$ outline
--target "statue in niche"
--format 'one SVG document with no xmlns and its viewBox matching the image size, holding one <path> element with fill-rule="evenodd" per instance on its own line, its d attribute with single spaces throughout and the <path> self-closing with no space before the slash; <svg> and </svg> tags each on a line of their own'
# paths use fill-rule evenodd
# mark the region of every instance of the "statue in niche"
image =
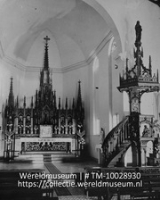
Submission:
<svg viewBox="0 0 160 200">
<path fill-rule="evenodd" d="M 49 115 L 48 111 L 45 111 L 43 116 L 43 120 L 44 124 L 49 124 L 50 123 L 49 120 Z"/>
<path fill-rule="evenodd" d="M 72 134 L 72 126 L 73 128 L 72 118 L 70 116 L 68 119 L 68 134 Z"/>
<path fill-rule="evenodd" d="M 64 134 L 65 132 L 65 118 L 63 117 L 61 117 L 61 134 Z"/>
<path fill-rule="evenodd" d="M 35 134 L 39 133 L 38 132 L 38 126 L 36 124 L 34 127 Z"/>
<path fill-rule="evenodd" d="M 144 125 L 144 129 L 142 133 L 142 137 L 151 137 L 151 133 L 148 127 L 146 126 L 148 125 Z"/>
<path fill-rule="evenodd" d="M 81 122 L 79 121 L 77 125 L 77 129 L 78 133 L 81 133 L 83 129 L 83 126 Z"/>
</svg>

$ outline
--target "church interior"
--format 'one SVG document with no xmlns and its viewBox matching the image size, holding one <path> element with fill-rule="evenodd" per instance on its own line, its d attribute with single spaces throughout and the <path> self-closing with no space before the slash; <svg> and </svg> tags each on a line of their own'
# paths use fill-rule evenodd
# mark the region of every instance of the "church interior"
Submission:
<svg viewBox="0 0 160 200">
<path fill-rule="evenodd" d="M 0 195 L 3 200 L 16 199 L 30 200 L 35 199 L 76 200 L 95 199 L 99 200 L 142 199 L 160 199 L 160 193 L 160 85 L 159 81 L 160 45 L 160 0 L 37 0 L 0 0 L 1 9 L 0 16 L 0 144 Z M 65 187 L 53 186 L 54 176 L 58 175 L 62 178 L 56 184 L 61 184 L 65 182 L 62 176 L 67 174 L 74 175 L 74 178 L 70 178 L 67 183 L 73 182 L 76 186 Z M 30 174 L 50 174 L 51 178 L 44 181 L 41 175 L 31 181 L 28 177 L 18 177 L 23 172 Z M 109 175 L 109 179 L 116 181 L 116 187 L 94 185 L 90 183 L 107 183 L 102 174 Z M 138 186 L 126 187 L 120 187 L 118 183 L 123 185 L 124 180 L 131 181 L 135 185 L 135 172 Z M 77 186 L 79 181 L 87 184 L 82 187 Z M 123 181 L 121 181 L 120 175 L 123 175 Z"/>
</svg>

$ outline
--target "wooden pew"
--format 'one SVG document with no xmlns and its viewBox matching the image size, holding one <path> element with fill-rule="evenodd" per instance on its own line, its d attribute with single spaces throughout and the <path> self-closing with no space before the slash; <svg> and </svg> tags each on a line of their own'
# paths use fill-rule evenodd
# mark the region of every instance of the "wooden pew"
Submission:
<svg viewBox="0 0 160 200">
<path fill-rule="evenodd" d="M 9 172 L 11 171 L 0 171 L 0 194 L 1 200 L 34 200 L 32 199 L 41 200 L 47 200 L 49 199 L 58 200 L 58 196 L 56 194 L 54 190 L 54 188 L 44 187 L 44 186 L 41 181 L 49 181 L 46 179 L 40 179 L 32 178 L 34 179 L 26 178 L 20 178 L 19 173 L 24 173 L 28 171 Z M 41 172 L 37 171 L 39 172 L 27 172 L 33 174 L 35 173 L 39 174 Z M 28 188 L 26 183 L 31 183 L 29 184 L 28 184 Z"/>
<path fill-rule="evenodd" d="M 154 168 L 147 169 L 143 168 L 87 168 L 85 169 L 85 173 L 87 173 L 91 174 L 91 178 L 88 178 L 83 181 L 90 182 L 96 182 L 97 178 L 92 176 L 92 174 L 96 173 L 100 175 L 101 173 L 105 175 L 108 173 L 112 172 L 112 174 L 117 173 L 117 174 L 121 172 L 134 172 L 138 173 L 141 177 L 140 179 L 136 179 L 134 183 L 133 179 L 120 180 L 120 179 L 109 180 L 107 179 L 106 181 L 106 177 L 98 180 L 103 182 L 107 181 L 124 182 L 122 181 L 132 182 L 133 180 L 134 184 L 133 187 L 87 187 L 85 188 L 86 192 L 87 195 L 91 197 L 91 196 L 98 197 L 98 199 L 105 199 L 110 200 L 113 196 L 117 196 L 118 199 L 122 199 L 122 197 L 127 200 L 132 199 L 141 200 L 146 199 L 150 199 L 159 200 L 160 198 L 160 172 L 159 168 L 154 167 Z M 135 183 L 139 183 L 139 187 L 135 187 Z"/>
</svg>

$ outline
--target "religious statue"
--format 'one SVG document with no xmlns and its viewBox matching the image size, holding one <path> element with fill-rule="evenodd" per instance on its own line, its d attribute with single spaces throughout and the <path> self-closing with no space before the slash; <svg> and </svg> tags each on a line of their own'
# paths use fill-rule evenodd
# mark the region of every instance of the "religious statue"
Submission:
<svg viewBox="0 0 160 200">
<path fill-rule="evenodd" d="M 101 128 L 100 133 L 100 144 L 103 144 L 103 142 L 105 138 L 105 132 L 103 128 Z"/>
<path fill-rule="evenodd" d="M 142 29 L 139 21 L 138 20 L 135 26 L 136 36 L 136 43 L 141 41 L 141 35 Z"/>
<path fill-rule="evenodd" d="M 71 122 L 68 124 L 68 134 L 72 134 L 72 128 L 73 126 Z"/>
<path fill-rule="evenodd" d="M 57 125 L 55 125 L 54 130 L 55 130 L 55 134 L 58 134 L 59 133 L 59 129 Z"/>
<path fill-rule="evenodd" d="M 63 116 L 61 119 L 61 134 L 64 134 L 65 132 L 65 118 Z"/>
<path fill-rule="evenodd" d="M 68 119 L 68 134 L 72 134 L 73 125 L 72 118 L 70 116 Z"/>
<path fill-rule="evenodd" d="M 83 126 L 81 122 L 80 121 L 77 125 L 77 127 L 78 133 L 82 132 L 82 130 Z"/>
<path fill-rule="evenodd" d="M 142 137 L 151 137 L 151 134 L 149 128 L 146 126 L 148 125 L 144 125 L 144 129 L 142 133 Z"/>
<path fill-rule="evenodd" d="M 35 134 L 39 133 L 38 132 L 38 126 L 36 124 L 34 127 Z"/>
</svg>

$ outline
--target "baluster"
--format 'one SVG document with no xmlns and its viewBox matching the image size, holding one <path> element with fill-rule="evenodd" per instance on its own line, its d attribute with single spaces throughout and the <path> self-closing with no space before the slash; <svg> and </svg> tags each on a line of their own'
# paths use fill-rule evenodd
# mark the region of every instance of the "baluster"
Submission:
<svg viewBox="0 0 160 200">
<path fill-rule="evenodd" d="M 110 152 L 110 141 L 108 141 L 108 155 Z"/>
<path fill-rule="evenodd" d="M 124 137 L 124 133 L 122 128 L 120 131 L 121 133 L 121 137 L 122 143 L 123 145 Z"/>
<path fill-rule="evenodd" d="M 121 136 L 121 144 L 123 144 L 123 130 L 121 128 L 120 132 Z"/>
<path fill-rule="evenodd" d="M 126 136 L 125 125 L 124 123 L 123 130 L 123 136 L 124 134 L 123 142 L 125 142 L 126 138 L 125 134 Z"/>
<path fill-rule="evenodd" d="M 116 134 L 115 136 L 114 134 L 114 151 L 116 151 L 117 138 Z"/>
<path fill-rule="evenodd" d="M 118 134 L 119 142 L 119 147 L 121 144 L 121 136 L 122 135 Z"/>
<path fill-rule="evenodd" d="M 122 136 L 122 144 L 124 141 L 124 122 L 121 129 L 121 131 L 120 129 Z"/>
<path fill-rule="evenodd" d="M 125 126 L 123 126 L 123 144 L 125 141 Z"/>
<path fill-rule="evenodd" d="M 120 137 L 120 146 L 122 143 L 122 136 L 121 131 L 119 131 Z"/>
<path fill-rule="evenodd" d="M 125 122 L 125 127 L 124 131 L 125 135 L 125 142 L 127 139 L 127 126 Z"/>
<path fill-rule="evenodd" d="M 111 152 L 111 141 L 109 141 L 108 143 L 108 147 L 109 153 L 108 151 L 109 155 Z"/>
<path fill-rule="evenodd" d="M 129 123 L 127 121 L 127 126 L 126 124 L 127 130 L 127 141 L 129 138 Z"/>
<path fill-rule="evenodd" d="M 125 139 L 124 134 L 124 125 L 121 131 L 122 133 L 122 143 L 123 143 Z"/>
<path fill-rule="evenodd" d="M 112 138 L 112 153 L 114 150 L 114 135 Z"/>
<path fill-rule="evenodd" d="M 120 145 L 119 136 L 120 135 L 117 135 L 117 147 L 118 149 Z"/>
<path fill-rule="evenodd" d="M 110 153 L 112 153 L 112 141 L 110 141 Z"/>
</svg>

